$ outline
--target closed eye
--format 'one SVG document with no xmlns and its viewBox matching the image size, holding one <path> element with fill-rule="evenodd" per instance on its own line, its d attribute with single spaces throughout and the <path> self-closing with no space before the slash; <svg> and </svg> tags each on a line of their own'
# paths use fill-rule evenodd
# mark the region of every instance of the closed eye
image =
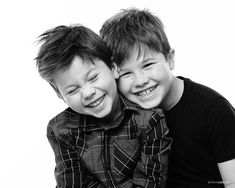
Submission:
<svg viewBox="0 0 235 188">
<path fill-rule="evenodd" d="M 124 72 L 126 73 L 122 73 L 118 76 L 123 77 L 127 77 L 131 75 L 131 72 Z"/>
<path fill-rule="evenodd" d="M 75 87 L 77 88 L 74 88 L 68 91 L 67 94 L 67 95 L 71 95 L 77 93 L 80 89 L 80 87 Z"/>
<path fill-rule="evenodd" d="M 98 77 L 99 74 L 95 74 L 93 75 L 87 80 L 91 81 L 95 81 Z"/>
<path fill-rule="evenodd" d="M 147 68 L 154 64 L 155 63 L 146 63 L 148 64 L 144 64 L 143 67 L 143 68 Z"/>
</svg>

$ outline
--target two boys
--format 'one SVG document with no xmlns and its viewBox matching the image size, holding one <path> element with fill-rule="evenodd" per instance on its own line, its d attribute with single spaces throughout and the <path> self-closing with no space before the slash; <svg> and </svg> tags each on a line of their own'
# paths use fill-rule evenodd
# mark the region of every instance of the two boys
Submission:
<svg viewBox="0 0 235 188">
<path fill-rule="evenodd" d="M 171 71 L 174 69 L 174 51 L 170 46 L 161 21 L 155 16 L 146 10 L 128 9 L 130 10 L 123 10 L 106 21 L 101 28 L 100 33 L 102 37 L 112 51 L 114 60 L 119 68 L 119 76 L 118 83 L 119 91 L 128 99 L 145 109 L 155 108 L 157 106 L 161 107 L 165 112 L 168 128 L 173 139 L 172 150 L 169 162 L 168 182 L 167 187 L 177 188 L 178 187 L 198 187 L 202 188 L 213 187 L 235 187 L 235 110 L 227 100 L 215 91 L 207 87 L 192 81 L 187 78 L 174 76 Z"/>
<path fill-rule="evenodd" d="M 42 45 L 36 59 L 38 70 L 41 76 L 50 83 L 58 95 L 69 107 L 50 121 L 48 125 L 47 136 L 55 154 L 56 165 L 55 172 L 57 187 L 121 187 L 125 188 L 140 187 L 165 187 L 168 162 L 168 157 L 172 140 L 168 136 L 168 130 L 163 112 L 159 109 L 149 110 L 144 110 L 129 102 L 118 94 L 117 90 L 116 79 L 120 78 L 117 71 L 117 67 L 112 61 L 112 53 L 100 36 L 84 26 L 79 25 L 70 27 L 64 26 L 59 26 L 43 33 L 40 37 L 40 41 Z"/>
<path fill-rule="evenodd" d="M 174 52 L 171 48 L 161 22 L 157 17 L 145 10 L 130 9 L 122 11 L 106 21 L 99 33 L 112 51 L 112 58 L 116 64 L 109 65 L 108 61 L 97 55 L 102 55 L 107 49 L 94 53 L 76 54 L 76 59 L 64 54 L 60 63 L 68 59 L 71 64 L 59 70 L 55 82 L 49 81 L 62 99 L 71 107 L 50 121 L 48 128 L 48 137 L 56 156 L 57 167 L 56 174 L 58 186 L 74 181 L 70 185 L 94 185 L 106 187 L 149 187 L 160 186 L 164 176 L 167 162 L 164 161 L 162 167 L 155 169 L 169 151 L 170 139 L 166 137 L 166 131 L 159 138 L 158 134 L 167 129 L 161 111 L 155 107 L 159 106 L 165 110 L 167 121 L 173 141 L 172 150 L 170 161 L 167 187 L 235 187 L 235 110 L 224 97 L 213 90 L 183 77 L 175 77 L 171 72 L 174 68 Z M 92 87 L 86 86 L 86 82 L 93 83 L 93 77 L 83 80 L 87 74 L 76 77 L 78 70 L 86 73 L 85 64 L 90 65 L 87 71 L 97 66 L 97 58 L 113 69 L 114 78 L 118 80 L 119 91 L 128 99 L 144 109 L 153 109 L 143 111 L 121 97 L 116 99 L 116 86 L 114 86 L 110 109 L 98 116 L 99 110 L 90 113 L 93 108 L 99 107 L 108 92 L 102 89 L 97 90 L 97 86 Z M 78 93 L 88 99 L 93 99 L 86 103 L 82 103 L 82 109 L 88 107 L 85 112 L 76 107 L 80 97 L 71 99 L 69 94 L 63 92 L 63 88 L 67 88 L 67 84 L 71 74 L 77 79 L 71 78 L 72 91 L 67 92 Z M 55 50 L 50 44 L 48 50 L 56 51 L 54 54 L 38 56 L 38 61 L 44 62 L 43 58 L 49 56 L 53 59 L 61 53 L 75 48 L 64 47 L 65 44 L 52 39 L 59 48 Z M 158 141 L 163 140 L 165 149 L 154 151 L 157 147 L 149 147 Z M 43 39 L 48 40 L 53 32 L 48 32 Z M 128 150 L 133 153 L 134 159 L 129 158 Z M 130 117 L 130 112 L 136 110 L 136 114 Z M 75 80 L 82 80 L 80 87 Z M 83 40 L 90 44 L 89 37 Z M 141 154 L 133 152 L 134 148 Z M 149 126 L 147 122 L 155 122 Z M 136 145 L 136 138 L 140 144 Z M 81 41 L 73 43 L 78 45 Z M 118 139 L 124 135 L 123 140 Z M 161 118 L 156 123 L 156 113 L 157 119 Z M 86 91 L 84 96 L 82 90 Z M 149 131 L 147 127 L 152 127 Z M 157 129 L 164 125 L 160 130 Z M 124 169 L 123 173 L 120 169 Z"/>
</svg>

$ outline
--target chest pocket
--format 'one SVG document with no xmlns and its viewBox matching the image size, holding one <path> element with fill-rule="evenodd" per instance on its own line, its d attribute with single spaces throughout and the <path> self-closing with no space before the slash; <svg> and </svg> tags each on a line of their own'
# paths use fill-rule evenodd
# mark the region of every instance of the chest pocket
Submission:
<svg viewBox="0 0 235 188">
<path fill-rule="evenodd" d="M 114 149 L 114 162 L 115 170 L 117 171 L 118 175 L 129 177 L 132 176 L 133 170 L 135 167 L 140 156 L 140 148 L 138 140 L 138 138 L 134 138 L 136 139 L 120 140 L 118 140 L 113 143 Z"/>
</svg>

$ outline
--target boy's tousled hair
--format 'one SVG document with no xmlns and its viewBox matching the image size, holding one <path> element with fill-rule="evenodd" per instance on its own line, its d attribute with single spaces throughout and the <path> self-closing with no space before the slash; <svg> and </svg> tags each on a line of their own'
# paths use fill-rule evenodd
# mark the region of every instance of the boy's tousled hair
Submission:
<svg viewBox="0 0 235 188">
<path fill-rule="evenodd" d="M 152 50 L 163 53 L 166 58 L 170 52 L 171 48 L 166 35 L 163 24 L 160 19 L 151 13 L 147 9 L 141 10 L 134 8 L 130 9 L 121 10 L 121 11 L 112 17 L 107 20 L 103 25 L 100 31 L 100 35 L 106 42 L 108 46 L 112 51 L 114 60 L 117 65 L 121 65 L 129 56 L 132 49 L 136 44 L 140 49 L 142 44 Z"/>
<path fill-rule="evenodd" d="M 100 36 L 88 28 L 81 25 L 66 26 L 62 25 L 54 28 L 45 32 L 39 36 L 39 42 L 42 43 L 38 55 L 35 59 L 39 74 L 53 86 L 53 76 L 56 72 L 67 69 L 70 65 L 74 57 L 74 56 L 78 55 L 82 58 L 91 58 L 89 59 L 97 58 L 103 61 L 110 69 L 112 65 L 111 61 L 112 53 L 103 40 Z"/>
</svg>

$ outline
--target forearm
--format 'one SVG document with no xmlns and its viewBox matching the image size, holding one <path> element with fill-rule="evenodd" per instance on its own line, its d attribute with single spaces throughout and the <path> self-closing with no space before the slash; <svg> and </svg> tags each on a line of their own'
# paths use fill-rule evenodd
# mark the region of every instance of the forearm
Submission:
<svg viewBox="0 0 235 188">
<path fill-rule="evenodd" d="M 172 139 L 168 137 L 169 130 L 166 124 L 165 117 L 161 110 L 156 109 L 155 113 L 153 114 L 151 119 L 149 120 L 149 124 L 147 129 L 141 131 L 140 139 L 141 155 L 140 159 L 137 164 L 134 174 L 134 183 L 143 187 L 158 187 L 160 188 L 165 187 L 166 177 L 167 179 L 168 160 L 171 149 Z"/>
<path fill-rule="evenodd" d="M 169 138 L 163 138 L 165 139 L 160 139 L 156 140 L 156 139 L 149 141 L 145 144 L 155 143 L 156 144 L 157 142 L 161 143 L 161 146 L 159 150 L 154 153 L 150 154 L 143 151 L 141 152 L 141 156 L 136 166 L 133 177 L 134 183 L 136 185 L 138 185 L 144 187 L 165 187 L 166 180 L 167 178 L 168 160 L 171 147 L 172 140 Z"/>
<path fill-rule="evenodd" d="M 218 167 L 224 184 L 225 188 L 235 188 L 235 159 L 227 161 L 220 163 L 218 163 Z"/>
</svg>

